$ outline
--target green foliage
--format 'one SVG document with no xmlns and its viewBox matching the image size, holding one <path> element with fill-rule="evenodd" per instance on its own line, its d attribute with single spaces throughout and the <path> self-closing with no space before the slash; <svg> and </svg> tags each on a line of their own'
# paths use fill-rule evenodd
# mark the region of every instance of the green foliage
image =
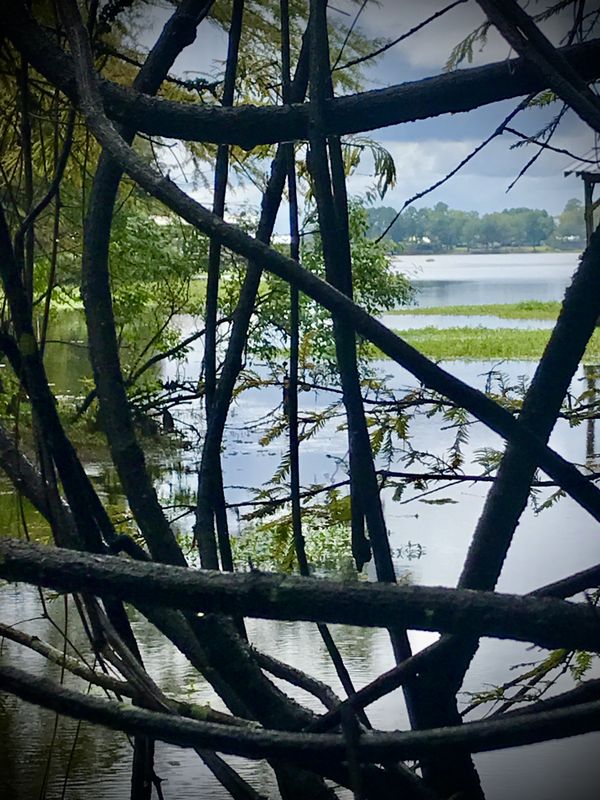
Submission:
<svg viewBox="0 0 600 800">
<path fill-rule="evenodd" d="M 501 704 L 499 711 L 504 711 L 517 704 L 536 702 L 555 686 L 556 682 L 567 670 L 576 682 L 580 682 L 594 665 L 594 655 L 584 651 L 569 651 L 565 649 L 558 649 L 552 651 L 538 662 L 514 665 L 512 670 L 523 670 L 515 677 L 503 684 L 479 692 L 465 693 L 471 701 L 464 714 L 469 712 L 482 705 L 489 704 L 496 705 Z"/>
<path fill-rule="evenodd" d="M 179 343 L 181 337 L 176 322 L 177 315 L 198 312 L 194 296 L 190 290 L 192 279 L 204 266 L 207 254 L 208 240 L 177 218 L 165 216 L 164 211 L 146 200 L 134 197 L 124 204 L 114 219 L 109 258 L 114 315 L 120 344 L 122 369 L 126 377 L 132 374 L 152 355 L 170 349 Z M 143 407 L 152 407 L 153 398 L 163 389 L 155 370 L 150 370 L 135 382 L 130 392 L 131 398 Z M 185 348 L 177 356 L 182 359 L 186 352 Z"/>
<path fill-rule="evenodd" d="M 376 180 L 372 188 L 366 192 L 366 201 L 373 202 L 377 199 L 383 199 L 388 190 L 396 186 L 397 174 L 394 159 L 388 150 L 379 143 L 364 136 L 345 136 L 343 152 L 345 163 L 346 173 L 351 174 L 359 164 L 366 150 L 373 158 L 373 169 Z"/>
<path fill-rule="evenodd" d="M 572 676 L 577 682 L 581 682 L 593 665 L 593 654 L 583 651 L 576 651 L 569 668 Z"/>
<path fill-rule="evenodd" d="M 449 467 L 453 470 L 457 470 L 464 464 L 464 454 L 463 450 L 469 440 L 469 434 L 470 418 L 466 410 L 458 407 L 452 407 L 443 412 L 445 427 L 453 427 L 455 430 L 455 436 L 449 450 Z"/>
<path fill-rule="evenodd" d="M 567 202 L 563 211 L 559 217 L 558 224 L 554 232 L 553 241 L 557 247 L 563 247 L 584 246 L 586 234 L 585 229 L 584 210 L 582 202 L 578 199 L 572 198 Z"/>
<path fill-rule="evenodd" d="M 486 446 L 475 451 L 473 461 L 483 467 L 484 474 L 488 475 L 494 473 L 499 467 L 503 457 L 503 452 Z"/>
<path fill-rule="evenodd" d="M 553 492 L 542 501 L 539 500 L 539 491 L 536 487 L 532 487 L 530 494 L 532 505 L 535 513 L 538 514 L 553 507 L 557 502 L 567 496 L 565 490 L 559 489 Z"/>
<path fill-rule="evenodd" d="M 375 315 L 408 303 L 413 298 L 413 291 L 407 278 L 391 268 L 387 246 L 383 243 L 377 243 L 367 236 L 367 211 L 359 201 L 352 201 L 349 210 L 349 223 L 355 300 L 370 313 Z M 257 313 L 253 319 L 246 354 L 272 363 L 276 373 L 281 357 L 287 350 L 290 330 L 290 297 L 288 284 L 271 274 L 264 274 L 257 302 Z M 302 380 L 331 377 L 335 370 L 335 352 L 332 333 L 333 327 L 330 313 L 306 296 L 300 295 L 300 367 Z M 221 313 L 225 316 L 231 314 L 235 306 L 245 271 L 245 264 L 231 258 L 223 270 L 220 299 Z M 301 254 L 302 266 L 324 278 L 325 272 L 320 237 L 316 234 L 305 241 Z M 359 341 L 359 352 L 365 360 L 374 350 Z M 312 229 L 315 220 L 309 219 L 306 224 Z M 252 219 L 245 220 L 247 228 L 251 228 Z"/>
<path fill-rule="evenodd" d="M 250 527 L 237 537 L 232 537 L 232 550 L 236 568 L 245 569 L 250 566 L 266 571 L 292 572 L 295 568 L 296 562 L 292 532 L 289 519 L 285 517 L 273 523 Z M 348 524 L 337 523 L 326 527 L 306 527 L 304 533 L 307 558 L 311 566 L 319 570 L 352 572 L 352 557 Z"/>
<path fill-rule="evenodd" d="M 367 237 L 368 221 L 367 212 L 363 205 L 356 201 L 350 204 L 349 214 L 354 296 L 355 301 L 371 314 L 377 315 L 385 311 L 408 303 L 413 297 L 412 287 L 405 276 L 391 269 L 387 246 Z M 302 334 L 310 337 L 312 352 L 309 360 L 302 365 L 307 372 L 331 370 L 334 362 L 334 351 L 330 313 L 307 298 L 302 298 L 301 313 Z M 318 234 L 305 244 L 302 254 L 302 265 L 324 278 L 325 271 L 320 239 Z M 359 340 L 359 352 L 365 357 L 370 351 Z"/>
<path fill-rule="evenodd" d="M 545 210 L 539 210 L 520 208 L 506 210 L 500 213 L 487 214 L 481 219 L 479 235 L 480 241 L 489 247 L 496 244 L 508 246 L 523 245 L 537 246 L 547 239 L 554 230 L 554 221 Z"/>
<path fill-rule="evenodd" d="M 479 44 L 479 52 L 481 52 L 486 45 L 488 33 L 491 25 L 487 20 L 470 33 L 453 48 L 446 63 L 446 70 L 451 71 L 459 67 L 462 62 L 466 60 L 471 64 L 473 59 L 475 46 Z"/>
<path fill-rule="evenodd" d="M 141 314 L 151 309 L 154 315 L 168 312 L 172 314 L 188 310 L 193 313 L 196 309 L 188 305 L 193 299 L 190 290 L 191 281 L 205 266 L 208 249 L 208 239 L 177 218 L 165 215 L 163 210 L 145 202 L 136 201 L 127 205 L 115 216 L 110 253 L 111 284 L 115 317 L 118 325 L 125 324 L 136 314 Z"/>
</svg>

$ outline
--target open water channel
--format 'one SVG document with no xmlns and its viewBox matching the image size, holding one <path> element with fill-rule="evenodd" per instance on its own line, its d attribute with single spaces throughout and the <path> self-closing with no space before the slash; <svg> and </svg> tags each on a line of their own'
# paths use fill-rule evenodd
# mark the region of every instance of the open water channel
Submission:
<svg viewBox="0 0 600 800">
<path fill-rule="evenodd" d="M 7 696 L 0 696 L 0 798 L 93 800 L 117 800 L 128 797 L 131 748 L 125 736 L 61 718 Z M 402 257 L 395 266 L 408 273 L 417 286 L 419 306 L 560 299 L 578 260 L 575 254 Z M 391 489 L 383 493 L 397 575 L 414 583 L 454 586 L 486 493 L 485 484 L 462 484 L 432 496 L 452 501 L 439 506 L 412 499 L 407 489 L 401 503 L 393 501 Z M 476 757 L 487 797 L 491 800 L 595 800 L 599 795 L 600 761 L 597 757 L 599 734 Z M 568 498 L 538 516 L 528 508 L 519 527 L 500 580 L 499 590 L 524 592 L 600 561 L 600 540 L 595 523 Z M 224 467 L 228 501 L 241 502 L 249 496 L 242 486 L 260 484 L 271 476 L 285 450 L 285 442 L 277 439 L 267 447 L 260 446 L 261 421 L 281 400 L 280 388 L 246 392 L 230 412 Z M 249 621 L 249 633 L 255 646 L 328 682 L 342 693 L 317 631 L 312 624 Z M 165 690 L 221 707 L 210 688 L 150 625 L 134 614 L 133 622 L 149 672 Z M 227 796 L 194 752 L 158 744 L 156 765 L 165 798 L 221 800 Z M 393 664 L 386 632 L 337 626 L 333 633 L 356 685 L 361 687 Z M 507 679 L 510 665 L 537 660 L 542 655 L 514 643 L 484 641 L 467 677 L 465 689 L 477 692 Z M 346 451 L 345 434 L 331 425 L 302 448 L 302 483 L 343 479 L 341 463 Z M 0 587 L 1 618 L 62 647 L 59 631 L 40 618 L 40 604 L 36 591 L 21 584 Z M 187 451 L 170 463 L 157 465 L 157 489 L 165 501 L 195 489 L 195 453 Z M 72 391 L 86 368 L 84 351 L 56 346 L 52 359 L 52 375 L 58 393 Z M 572 429 L 559 422 L 552 438 L 552 446 L 577 463 L 595 462 L 585 425 Z M 412 446 L 443 455 L 454 434 L 422 416 L 413 424 Z M 400 692 L 368 708 L 375 726 L 391 729 L 404 727 L 407 718 Z M 3 642 L 0 659 L 57 679 L 60 671 L 20 646 Z M 230 759 L 249 782 L 272 798 L 277 796 L 270 768 L 261 763 Z M 87 466 L 102 493 L 118 506 L 121 502 L 110 465 L 90 462 Z M 492 364 L 487 362 L 453 362 L 451 368 L 460 378 L 482 388 Z M 14 531 L 19 508 L 8 486 L 0 497 L 0 514 L 5 532 Z M 476 423 L 471 427 L 468 451 L 500 446 L 500 441 Z M 408 373 L 386 361 L 378 366 L 396 388 L 414 385 Z M 403 329 L 424 323 L 442 326 L 466 323 L 464 318 L 401 317 Z M 533 362 L 506 362 L 498 367 L 512 380 L 533 374 Z M 300 396 L 304 410 L 324 407 L 330 398 L 307 391 Z M 180 377 L 197 377 L 202 352 L 192 351 Z M 51 613 L 61 625 L 64 614 L 62 599 L 49 600 Z M 415 650 L 434 640 L 430 634 L 416 633 L 411 636 Z M 469 324 L 518 326 L 519 322 L 470 319 Z M 316 701 L 287 686 L 285 690 L 317 709 Z M 68 630 L 75 641 L 83 641 L 72 614 Z M 183 332 L 196 328 L 194 319 L 180 320 Z M 191 530 L 191 517 L 177 522 L 182 533 Z M 175 366 L 164 365 L 164 378 L 174 377 Z M 573 389 L 582 391 L 583 373 L 577 374 Z M 190 418 L 189 408 L 179 417 L 181 424 Z M 397 327 L 398 317 L 388 320 Z"/>
</svg>

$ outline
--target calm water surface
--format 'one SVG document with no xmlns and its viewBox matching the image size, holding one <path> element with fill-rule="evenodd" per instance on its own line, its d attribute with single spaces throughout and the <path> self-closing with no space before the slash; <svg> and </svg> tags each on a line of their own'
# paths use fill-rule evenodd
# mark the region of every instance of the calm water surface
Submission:
<svg viewBox="0 0 600 800">
<path fill-rule="evenodd" d="M 0 798 L 55 798 L 111 800 L 128 797 L 131 749 L 125 736 L 61 718 L 54 736 L 55 715 L 3 695 L 0 708 Z M 432 497 L 448 501 L 441 506 L 411 499 L 415 491 L 407 489 L 400 503 L 394 501 L 392 488 L 382 494 L 398 576 L 417 583 L 452 586 L 456 581 L 487 491 L 482 483 L 445 488 Z M 559 300 L 578 259 L 573 255 L 516 256 L 401 258 L 399 268 L 416 270 L 411 277 L 419 284 L 419 304 L 512 302 L 517 299 Z M 600 760 L 592 754 L 600 743 L 598 734 L 571 740 L 476 757 L 488 799 L 493 800 L 596 800 L 600 778 Z M 499 586 L 502 591 L 524 592 L 600 561 L 600 541 L 595 524 L 572 501 L 564 500 L 538 517 L 528 508 L 519 526 Z M 249 496 L 241 487 L 269 480 L 285 451 L 285 442 L 277 440 L 265 448 L 258 443 L 267 423 L 260 422 L 281 399 L 278 387 L 246 392 L 230 413 L 224 462 L 228 501 L 241 502 Z M 315 626 L 305 623 L 249 621 L 250 638 L 257 647 L 326 680 L 342 693 Z M 145 620 L 132 612 L 134 627 L 142 645 L 144 659 L 153 677 L 168 691 L 222 707 L 209 687 Z M 194 753 L 158 743 L 157 766 L 166 798 L 221 800 L 228 796 Z M 360 687 L 393 665 L 389 641 L 383 632 L 334 625 L 334 635 L 355 682 Z M 464 689 L 474 692 L 506 680 L 511 664 L 534 660 L 540 656 L 516 643 L 484 641 L 467 677 Z M 345 477 L 339 461 L 346 453 L 345 433 L 332 424 L 302 448 L 302 481 L 306 484 Z M 58 632 L 39 618 L 40 604 L 36 590 L 22 585 L 0 587 L 1 618 L 62 647 Z M 196 453 L 186 451 L 173 461 L 157 464 L 157 491 L 166 502 L 195 489 Z M 85 351 L 55 346 L 50 369 L 57 393 L 70 393 L 86 371 Z M 595 464 L 584 425 L 572 430 L 559 422 L 551 443 L 563 455 L 580 463 Z M 412 448 L 444 455 L 455 432 L 420 416 L 412 428 Z M 400 728 L 406 724 L 406 712 L 399 692 L 368 708 L 373 723 L 382 728 Z M 59 671 L 34 654 L 5 642 L 0 657 L 39 674 L 59 678 Z M 272 775 L 267 765 L 231 758 L 236 767 L 257 789 L 277 798 Z M 88 467 L 101 493 L 118 506 L 124 502 L 115 488 L 114 473 L 106 463 L 92 463 Z M 475 386 L 483 387 L 492 365 L 486 362 L 452 363 L 454 373 Z M 7 486 L 0 498 L 0 512 L 5 530 L 14 530 L 19 512 L 13 492 Z M 498 439 L 476 423 L 471 427 L 467 453 L 501 445 Z M 192 378 L 198 374 L 202 351 L 191 352 L 185 367 L 164 366 L 164 377 Z M 378 366 L 396 388 L 414 385 L 410 375 L 387 361 Z M 530 362 L 510 362 L 500 366 L 512 382 L 531 374 L 535 366 Z M 300 398 L 303 411 L 326 407 L 331 398 L 307 391 Z M 51 613 L 61 625 L 65 614 L 62 599 L 50 600 Z M 68 622 L 73 641 L 86 645 L 71 610 Z M 415 650 L 431 642 L 434 636 L 415 632 L 411 637 Z M 286 685 L 285 690 L 317 710 L 317 701 Z M 188 516 L 175 524 L 182 533 L 189 533 L 192 521 Z M 179 424 L 191 421 L 193 409 L 181 409 Z M 181 330 L 192 331 L 196 322 L 182 318 Z M 584 375 L 578 373 L 573 389 L 581 392 Z M 69 781 L 63 781 L 70 762 Z M 46 775 L 46 793 L 40 792 Z M 366 576 L 374 578 L 370 564 Z"/>
<path fill-rule="evenodd" d="M 438 306 L 462 304 L 509 303 L 532 299 L 547 301 L 560 299 L 577 265 L 578 253 L 533 254 L 519 254 L 408 256 L 401 256 L 394 259 L 395 268 L 408 275 L 418 290 L 416 303 L 420 306 Z"/>
</svg>

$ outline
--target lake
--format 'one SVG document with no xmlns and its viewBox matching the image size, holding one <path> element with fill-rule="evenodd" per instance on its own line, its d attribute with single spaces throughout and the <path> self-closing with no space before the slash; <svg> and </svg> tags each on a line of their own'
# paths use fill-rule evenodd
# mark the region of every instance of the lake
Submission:
<svg viewBox="0 0 600 800">
<path fill-rule="evenodd" d="M 33 797 L 114 800 L 128 796 L 131 748 L 125 736 L 61 718 L 55 735 L 55 715 L 3 695 L 0 722 L 0 797 L 28 800 Z M 456 581 L 486 493 L 485 484 L 462 484 L 419 498 L 416 490 L 407 488 L 400 503 L 393 500 L 393 488 L 382 491 L 396 571 L 400 578 L 417 583 L 452 586 Z M 521 255 L 402 257 L 393 264 L 409 274 L 418 287 L 418 305 L 512 302 L 526 299 L 559 300 L 577 263 L 576 254 L 529 254 Z M 593 755 L 600 742 L 597 734 L 475 758 L 489 800 L 595 800 L 600 779 L 600 761 Z M 595 523 L 569 499 L 538 515 L 529 507 L 519 526 L 498 589 L 522 593 L 600 561 L 600 541 Z M 247 501 L 246 486 L 268 481 L 286 451 L 285 440 L 278 438 L 265 447 L 259 441 L 271 422 L 271 410 L 281 402 L 280 386 L 246 392 L 231 410 L 225 446 L 224 471 L 229 503 Z M 249 621 L 250 638 L 257 647 L 324 680 L 342 692 L 314 624 Z M 222 707 L 210 688 L 149 624 L 133 612 L 132 618 L 149 672 L 165 690 Z M 164 798 L 223 800 L 227 795 L 193 752 L 158 743 L 156 770 L 163 780 Z M 387 633 L 336 625 L 331 629 L 356 685 L 360 687 L 393 665 Z M 301 448 L 302 484 L 343 478 L 347 435 L 333 422 Z M 516 643 L 484 640 L 464 684 L 467 691 L 479 691 L 508 678 L 510 665 L 537 660 L 541 654 Z M 1 587 L 2 618 L 62 648 L 61 636 L 40 615 L 39 595 L 32 587 L 9 585 Z M 197 453 L 186 451 L 157 463 L 157 490 L 166 503 L 194 491 Z M 57 393 L 71 393 L 86 371 L 85 350 L 54 344 L 49 368 Z M 445 457 L 455 431 L 421 414 L 411 428 L 411 448 Z M 532 375 L 534 362 L 511 362 L 495 365 L 484 362 L 453 362 L 451 369 L 462 379 L 482 389 L 491 367 L 498 367 L 512 383 Z M 559 421 L 552 437 L 552 446 L 576 463 L 596 463 L 585 425 L 574 429 Z M 402 695 L 397 692 L 367 709 L 375 726 L 391 729 L 407 725 Z M 39 674 L 59 678 L 59 671 L 31 652 L 4 641 L 0 657 Z M 272 772 L 263 764 L 231 758 L 231 763 L 258 789 L 276 798 Z M 87 466 L 103 496 L 124 509 L 110 465 L 97 461 Z M 202 353 L 198 347 L 189 354 L 185 365 L 164 364 L 163 378 L 197 379 Z M 466 451 L 469 456 L 486 447 L 500 448 L 500 440 L 477 423 L 472 425 Z M 7 486 L 0 498 L 0 514 L 6 531 L 19 520 L 19 510 L 13 491 Z M 388 361 L 376 365 L 394 388 L 414 387 L 414 378 Z M 324 393 L 311 391 L 300 394 L 302 412 L 323 409 L 332 399 Z M 175 416 L 180 426 L 199 419 L 198 409 L 184 407 Z M 75 643 L 85 644 L 73 613 L 69 613 L 69 632 Z M 49 608 L 61 625 L 65 611 L 62 599 L 52 599 Z M 413 648 L 418 649 L 434 640 L 431 634 L 412 633 Z M 316 709 L 317 702 L 285 684 L 286 691 Z M 182 534 L 189 533 L 193 520 L 187 515 L 175 524 Z M 179 321 L 183 333 L 194 331 L 197 321 L 185 317 Z M 580 371 L 574 382 L 574 391 L 582 392 L 584 377 Z M 233 532 L 241 524 L 232 513 Z M 367 566 L 367 578 L 374 578 L 372 565 Z M 80 322 L 71 321 L 71 336 Z M 442 505 L 423 501 L 444 500 Z"/>
<path fill-rule="evenodd" d="M 398 256 L 393 259 L 394 268 L 408 276 L 417 288 L 416 306 L 444 306 L 460 304 L 509 303 L 532 299 L 547 301 L 560 300 L 576 266 L 579 255 L 575 253 L 516 254 L 411 256 Z"/>
</svg>

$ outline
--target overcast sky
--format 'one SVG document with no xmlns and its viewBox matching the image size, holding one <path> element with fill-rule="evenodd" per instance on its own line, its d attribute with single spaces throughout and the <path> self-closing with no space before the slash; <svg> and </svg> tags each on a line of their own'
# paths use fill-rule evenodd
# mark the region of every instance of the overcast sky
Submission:
<svg viewBox="0 0 600 800">
<path fill-rule="evenodd" d="M 492 142 L 454 178 L 414 205 L 432 205 L 442 200 L 451 207 L 483 213 L 518 206 L 544 208 L 557 215 L 570 197 L 582 198 L 583 190 L 580 179 L 563 177 L 563 172 L 573 161 L 567 156 L 546 152 L 508 194 L 507 187 L 535 151 L 533 147 L 510 149 L 517 139 L 506 133 Z M 369 133 L 390 151 L 395 160 L 398 177 L 397 186 L 389 191 L 382 203 L 398 208 L 408 198 L 441 179 L 493 131 L 519 101 L 515 100 L 490 105 L 476 111 L 390 127 Z M 450 11 L 410 38 L 387 51 L 375 64 L 365 69 L 365 88 L 378 88 L 443 73 L 451 49 L 484 20 L 483 14 L 475 2 L 469 0 Z M 439 0 L 368 0 L 354 29 L 369 38 L 394 39 L 448 4 Z M 212 24 L 200 25 L 197 41 L 183 53 L 175 64 L 174 71 L 181 74 L 191 71 L 210 74 L 221 68 L 226 48 L 226 35 Z M 572 112 L 567 112 L 551 144 L 589 157 L 594 146 L 594 137 Z M 534 134 L 560 110 L 560 103 L 555 103 L 544 109 L 527 109 L 511 124 L 525 133 Z M 492 28 L 484 48 L 476 47 L 473 65 L 502 60 L 512 54 L 508 46 Z M 333 24 L 348 26 L 361 4 L 350 0 L 331 0 L 329 18 Z M 349 193 L 362 196 L 373 183 L 372 166 L 366 159 L 349 182 Z M 229 206 L 233 212 L 245 204 L 258 207 L 260 195 L 256 189 L 247 187 L 230 193 Z M 544 26 L 545 33 L 557 44 L 565 37 L 571 12 L 567 11 Z M 149 42 L 167 15 L 154 11 L 145 38 Z M 192 192 L 201 202 L 210 203 L 210 192 L 200 189 Z M 529 3 L 528 10 L 534 12 L 546 7 L 545 1 Z M 285 214 L 281 214 L 278 228 L 283 231 Z"/>
<path fill-rule="evenodd" d="M 583 195 L 579 179 L 563 177 L 564 168 L 572 162 L 568 157 L 546 152 L 508 194 L 506 189 L 535 150 L 530 147 L 511 150 L 516 137 L 506 134 L 492 142 L 456 176 L 420 202 L 427 205 L 441 200 L 453 207 L 484 212 L 515 206 L 543 207 L 557 214 L 570 197 Z M 425 121 L 391 127 L 377 132 L 376 136 L 394 155 L 399 176 L 398 185 L 389 195 L 390 205 L 396 205 L 440 179 L 497 127 L 519 101 L 506 101 L 464 114 L 446 115 Z M 484 21 L 484 14 L 474 2 L 467 2 L 455 8 L 387 53 L 368 74 L 374 88 L 442 73 L 453 46 Z M 402 3 L 385 0 L 378 9 L 368 3 L 360 19 L 366 34 L 394 38 L 448 4 L 434 0 L 422 0 Z M 593 136 L 572 112 L 568 112 L 552 143 L 556 146 L 583 154 L 594 146 Z M 499 61 L 514 54 L 493 28 L 483 49 L 475 48 L 473 65 Z M 522 112 L 512 126 L 528 134 L 535 133 L 558 112 L 560 105 L 556 103 L 543 111 L 536 109 Z M 544 30 L 557 45 L 565 35 L 570 21 L 569 11 L 548 23 Z M 529 11 L 542 10 L 546 3 L 529 3 Z"/>
</svg>

